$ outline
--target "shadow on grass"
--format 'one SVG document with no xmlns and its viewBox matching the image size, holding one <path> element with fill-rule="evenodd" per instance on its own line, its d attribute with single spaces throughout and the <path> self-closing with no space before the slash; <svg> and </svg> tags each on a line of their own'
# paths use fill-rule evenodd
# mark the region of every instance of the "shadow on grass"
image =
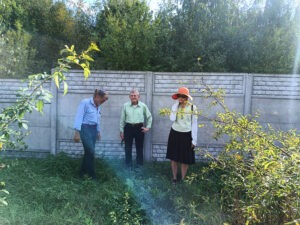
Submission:
<svg viewBox="0 0 300 225">
<path fill-rule="evenodd" d="M 193 179 L 193 183 L 182 182 L 175 186 L 171 182 L 171 170 L 169 162 L 156 162 L 146 163 L 140 170 L 130 170 L 125 167 L 123 162 L 117 161 L 107 161 L 110 166 L 114 169 L 116 174 L 132 191 L 136 200 L 140 204 L 142 209 L 146 212 L 147 216 L 151 220 L 152 224 L 179 224 L 181 220 L 186 224 L 213 225 L 222 224 L 227 218 L 222 214 L 219 199 L 219 192 L 220 188 L 218 180 L 218 174 L 209 174 L 209 177 L 199 179 L 199 177 Z M 190 168 L 189 173 L 191 175 L 199 174 L 202 168 L 204 168 L 208 165 L 204 163 L 198 163 Z"/>
<path fill-rule="evenodd" d="M 169 163 L 146 163 L 139 171 L 125 169 L 123 161 L 96 159 L 96 168 L 98 180 L 95 182 L 88 179 L 80 179 L 78 175 L 81 159 L 71 158 L 64 154 L 44 159 L 6 159 L 2 160 L 6 165 L 5 169 L 0 170 L 1 178 L 6 184 L 6 189 L 11 192 L 7 199 L 9 206 L 0 208 L 0 224 L 52 224 L 85 224 L 89 225 L 106 224 L 179 224 L 183 218 L 186 224 L 212 225 L 221 224 L 225 217 L 222 215 L 218 201 L 218 188 L 215 184 L 214 177 L 205 181 L 196 181 L 192 184 L 182 183 L 175 187 L 170 183 L 171 172 Z M 199 164 L 191 168 L 190 174 L 198 172 L 205 164 Z"/>
</svg>

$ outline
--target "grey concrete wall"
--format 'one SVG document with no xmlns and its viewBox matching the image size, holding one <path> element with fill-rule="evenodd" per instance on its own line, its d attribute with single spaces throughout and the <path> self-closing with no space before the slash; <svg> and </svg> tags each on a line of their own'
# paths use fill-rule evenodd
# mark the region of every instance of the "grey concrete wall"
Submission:
<svg viewBox="0 0 300 225">
<path fill-rule="evenodd" d="M 170 96 L 181 86 L 187 86 L 194 97 L 194 104 L 209 116 L 213 116 L 218 109 L 208 109 L 208 100 L 201 95 L 201 81 L 215 89 L 222 88 L 226 93 L 225 103 L 232 109 L 245 114 L 260 112 L 261 116 L 259 120 L 263 124 L 271 123 L 274 127 L 286 130 L 293 128 L 300 129 L 299 107 L 297 107 L 300 102 L 300 75 L 282 75 L 250 74 L 208 73 L 167 73 L 108 71 L 93 71 L 89 78 L 85 80 L 81 71 L 72 70 L 67 76 L 69 88 L 68 94 L 64 96 L 62 90 L 57 90 L 54 84 L 50 86 L 54 96 L 53 102 L 45 106 L 45 113 L 42 115 L 35 113 L 27 116 L 30 122 L 30 127 L 32 134 L 27 141 L 29 145 L 29 152 L 57 154 L 55 153 L 64 152 L 74 155 L 81 155 L 83 151 L 82 144 L 72 142 L 74 132 L 72 128 L 78 105 L 82 99 L 91 97 L 95 89 L 104 88 L 109 94 L 109 101 L 102 105 L 101 122 L 102 140 L 96 144 L 96 152 L 99 157 L 109 157 L 124 158 L 124 150 L 120 143 L 119 132 L 119 122 L 121 107 L 128 99 L 129 91 L 133 88 L 139 89 L 141 96 L 141 100 L 147 104 L 153 115 L 153 129 L 146 135 L 145 146 L 145 159 L 160 161 L 165 160 L 166 145 L 171 123 L 168 118 L 159 115 L 159 109 L 167 107 L 171 107 L 174 102 Z M 216 141 L 212 138 L 213 128 L 209 121 L 203 118 L 199 118 L 199 123 L 206 125 L 198 131 L 198 145 L 216 155 L 221 150 L 225 140 Z M 0 108 L 10 104 L 15 100 L 13 96 L 18 88 L 23 85 L 18 80 L 0 80 L 1 85 L 0 92 Z M 204 156 L 198 154 L 197 159 Z"/>
<path fill-rule="evenodd" d="M 24 139 L 26 143 L 27 143 L 29 147 L 28 151 L 22 153 L 21 155 L 48 155 L 51 149 L 51 131 L 52 127 L 51 116 L 51 109 L 53 104 L 46 103 L 44 107 L 44 112 L 45 113 L 41 114 L 37 112 L 32 112 L 31 114 L 27 114 L 25 117 L 26 120 L 30 121 L 29 124 L 30 135 Z M 17 100 L 16 95 L 21 88 L 28 85 L 20 80 L 14 79 L 0 79 L 0 109 L 10 105 Z M 48 83 L 44 85 L 47 90 L 51 90 L 51 85 L 52 84 Z M 14 154 L 8 151 L 4 154 Z"/>
</svg>

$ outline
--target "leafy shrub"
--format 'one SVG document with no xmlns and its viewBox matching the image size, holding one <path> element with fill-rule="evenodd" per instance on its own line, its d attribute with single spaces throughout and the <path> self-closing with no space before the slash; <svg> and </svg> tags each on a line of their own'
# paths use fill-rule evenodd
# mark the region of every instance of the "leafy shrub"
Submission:
<svg viewBox="0 0 300 225">
<path fill-rule="evenodd" d="M 141 217 L 141 212 L 142 212 L 137 206 L 134 201 L 130 196 L 128 192 L 126 192 L 123 197 L 123 201 L 121 202 L 116 202 L 119 203 L 115 205 L 114 210 L 113 210 L 109 213 L 111 220 L 111 224 L 118 224 L 131 225 L 135 225 L 146 224 L 143 222 L 145 218 Z"/>
<path fill-rule="evenodd" d="M 223 108 L 223 112 L 218 112 L 212 121 L 216 130 L 215 133 L 215 138 L 226 137 L 227 141 L 224 147 L 224 151 L 215 158 L 211 156 L 213 161 L 210 165 L 210 170 L 222 170 L 220 177 L 223 186 L 221 194 L 222 201 L 225 211 L 230 212 L 233 219 L 233 224 L 268 224 L 272 225 L 290 223 L 296 223 L 300 216 L 300 136 L 294 129 L 287 132 L 276 130 L 269 125 L 264 128 L 257 120 L 258 116 L 245 115 L 229 110 L 224 103 L 223 95 L 221 91 L 213 92 L 208 86 L 205 90 L 207 97 L 213 97 L 213 104 L 217 104 Z"/>
</svg>

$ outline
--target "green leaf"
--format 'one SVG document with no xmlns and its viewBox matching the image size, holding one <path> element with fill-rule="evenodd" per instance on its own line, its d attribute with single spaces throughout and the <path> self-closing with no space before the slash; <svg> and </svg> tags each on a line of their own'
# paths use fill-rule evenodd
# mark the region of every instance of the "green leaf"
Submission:
<svg viewBox="0 0 300 225">
<path fill-rule="evenodd" d="M 9 204 L 3 199 L 5 198 L 0 198 L 0 204 L 7 206 Z"/>
<path fill-rule="evenodd" d="M 274 164 L 278 164 L 276 161 L 272 161 L 267 163 L 264 165 L 264 168 L 265 170 L 269 168 L 268 167 Z"/>
<path fill-rule="evenodd" d="M 91 50 L 98 51 L 99 53 L 100 50 L 97 45 L 93 42 L 92 42 L 89 47 L 87 51 L 93 51 Z"/>
<path fill-rule="evenodd" d="M 58 75 L 59 77 L 59 72 L 55 72 L 53 75 L 53 78 L 55 83 L 57 87 L 58 89 L 59 87 L 59 80 Z"/>
<path fill-rule="evenodd" d="M 75 61 L 77 58 L 74 56 L 68 56 L 67 59 L 71 61 Z"/>
<path fill-rule="evenodd" d="M 89 61 L 93 61 L 95 60 L 88 55 L 83 53 L 82 56 L 83 58 Z"/>
<path fill-rule="evenodd" d="M 36 107 L 38 112 L 42 113 L 43 112 L 44 102 L 42 100 L 38 100 L 36 103 Z"/>
<path fill-rule="evenodd" d="M 65 82 L 63 82 L 64 86 L 64 95 L 66 95 L 68 91 L 68 84 Z"/>
<path fill-rule="evenodd" d="M 88 67 L 87 66 L 85 63 L 81 63 L 80 65 L 83 69 Z"/>
<path fill-rule="evenodd" d="M 84 76 L 86 80 L 89 76 L 90 74 L 90 72 L 89 68 L 84 68 Z"/>
<path fill-rule="evenodd" d="M 9 194 L 9 192 L 7 190 L 3 189 L 4 190 L 0 190 L 0 191 L 6 193 L 4 194 Z"/>
<path fill-rule="evenodd" d="M 26 123 L 22 123 L 22 127 L 27 130 L 28 129 L 28 125 Z"/>
</svg>

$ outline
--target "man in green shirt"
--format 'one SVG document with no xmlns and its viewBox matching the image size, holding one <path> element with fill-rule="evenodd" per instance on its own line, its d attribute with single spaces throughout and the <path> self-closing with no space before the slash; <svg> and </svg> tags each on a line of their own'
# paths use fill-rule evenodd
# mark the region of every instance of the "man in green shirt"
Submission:
<svg viewBox="0 0 300 225">
<path fill-rule="evenodd" d="M 129 95 L 130 101 L 124 104 L 121 112 L 120 127 L 120 138 L 125 141 L 125 162 L 128 167 L 132 167 L 132 149 L 133 139 L 135 140 L 136 150 L 136 160 L 137 166 L 143 165 L 143 150 L 144 134 L 150 130 L 152 123 L 152 116 L 147 106 L 143 102 L 139 101 L 140 97 L 138 90 L 132 90 Z"/>
</svg>

